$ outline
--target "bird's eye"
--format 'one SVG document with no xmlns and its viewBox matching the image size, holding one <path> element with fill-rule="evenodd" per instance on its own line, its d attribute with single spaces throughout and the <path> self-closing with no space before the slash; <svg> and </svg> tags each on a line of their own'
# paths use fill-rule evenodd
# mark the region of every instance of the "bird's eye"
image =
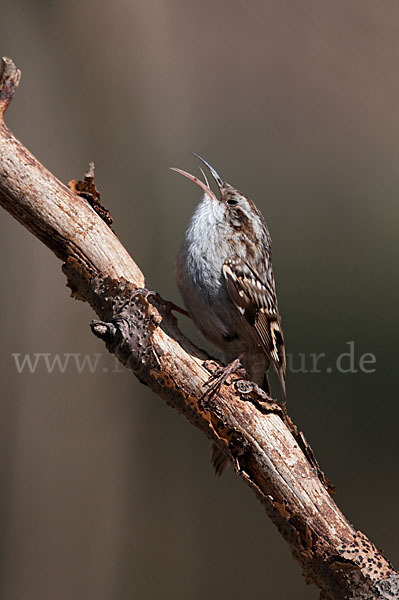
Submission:
<svg viewBox="0 0 399 600">
<path fill-rule="evenodd" d="M 228 199 L 227 202 L 230 206 L 236 206 L 238 203 L 239 202 L 235 199 Z"/>
</svg>

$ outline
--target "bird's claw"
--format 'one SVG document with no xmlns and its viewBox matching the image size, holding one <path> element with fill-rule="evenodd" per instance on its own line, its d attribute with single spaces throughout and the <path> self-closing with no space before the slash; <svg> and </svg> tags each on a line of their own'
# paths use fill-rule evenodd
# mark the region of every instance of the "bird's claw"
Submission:
<svg viewBox="0 0 399 600">
<path fill-rule="evenodd" d="M 222 387 L 227 381 L 228 377 L 234 373 L 236 373 L 239 368 L 240 362 L 240 358 L 237 358 L 225 367 L 221 367 L 217 369 L 212 373 L 207 381 L 203 383 L 202 387 L 206 387 L 208 388 L 199 399 L 200 408 L 205 408 L 210 399 L 219 393 Z"/>
<path fill-rule="evenodd" d="M 167 312 L 171 313 L 172 311 L 177 312 L 186 316 L 190 317 L 189 313 L 184 309 L 180 307 L 173 302 L 168 300 L 164 300 L 159 294 L 158 292 L 144 288 L 138 288 L 134 291 L 133 295 L 142 295 L 147 302 L 148 298 L 152 296 L 161 304 L 163 305 Z"/>
</svg>

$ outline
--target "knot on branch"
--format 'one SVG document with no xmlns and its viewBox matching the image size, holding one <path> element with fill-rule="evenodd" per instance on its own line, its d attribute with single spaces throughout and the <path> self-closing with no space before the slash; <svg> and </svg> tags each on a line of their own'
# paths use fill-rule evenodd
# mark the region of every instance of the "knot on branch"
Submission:
<svg viewBox="0 0 399 600">
<path fill-rule="evenodd" d="M 133 370 L 142 382 L 141 371 L 151 369 L 158 363 L 158 359 L 153 348 L 152 339 L 152 334 L 158 323 L 153 307 L 149 304 L 148 299 L 152 292 L 139 288 L 116 299 L 118 306 L 110 322 L 98 321 L 92 321 L 90 325 L 93 334 L 104 341 L 108 350 L 117 356 L 121 363 Z"/>
<path fill-rule="evenodd" d="M 117 331 L 115 327 L 112 323 L 107 323 L 100 321 L 93 320 L 90 324 L 91 329 L 94 335 L 102 340 L 106 343 L 110 343 L 115 339 L 116 331 Z"/>
<path fill-rule="evenodd" d="M 3 56 L 0 73 L 0 117 L 2 117 L 10 102 L 19 83 L 21 75 L 21 71 L 16 67 L 12 60 Z"/>
</svg>

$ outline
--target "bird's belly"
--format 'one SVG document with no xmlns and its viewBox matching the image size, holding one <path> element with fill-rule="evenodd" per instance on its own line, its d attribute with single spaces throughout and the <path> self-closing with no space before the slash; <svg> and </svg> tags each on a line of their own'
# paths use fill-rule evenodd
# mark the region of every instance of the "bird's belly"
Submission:
<svg viewBox="0 0 399 600">
<path fill-rule="evenodd" d="M 188 268 L 187 262 L 183 262 L 178 258 L 176 264 L 176 278 L 179 290 L 185 305 L 197 327 L 205 337 L 223 351 L 228 360 L 230 356 L 235 357 L 246 349 L 244 326 L 236 308 L 231 301 L 227 291 L 221 264 L 219 272 L 214 265 L 204 264 L 199 268 Z"/>
</svg>

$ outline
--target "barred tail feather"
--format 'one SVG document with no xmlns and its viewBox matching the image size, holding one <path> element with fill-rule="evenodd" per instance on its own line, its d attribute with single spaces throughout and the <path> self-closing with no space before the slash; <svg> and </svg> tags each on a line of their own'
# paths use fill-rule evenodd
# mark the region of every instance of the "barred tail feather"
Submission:
<svg viewBox="0 0 399 600">
<path fill-rule="evenodd" d="M 215 476 L 220 477 L 223 473 L 227 466 L 229 461 L 225 454 L 216 443 L 213 443 L 211 449 L 211 462 L 215 472 Z"/>
<path fill-rule="evenodd" d="M 285 377 L 285 373 L 281 368 L 276 370 L 279 380 L 280 384 L 284 403 L 286 402 L 286 388 Z"/>
</svg>

